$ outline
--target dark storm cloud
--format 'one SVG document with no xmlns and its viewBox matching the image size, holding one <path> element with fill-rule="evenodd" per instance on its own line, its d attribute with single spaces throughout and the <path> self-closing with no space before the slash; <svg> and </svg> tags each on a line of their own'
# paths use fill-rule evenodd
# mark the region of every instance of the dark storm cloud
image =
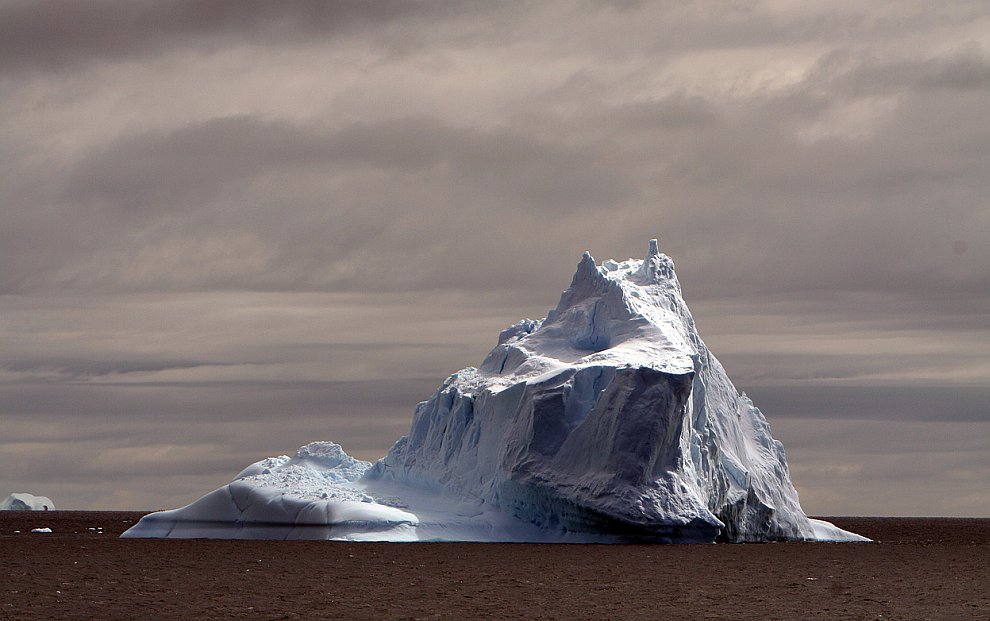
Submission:
<svg viewBox="0 0 990 621">
<path fill-rule="evenodd" d="M 373 245 L 356 241 L 377 239 L 414 256 L 431 255 L 420 241 L 432 231 L 448 245 L 444 261 L 473 261 L 521 233 L 510 218 L 492 218 L 495 210 L 519 210 L 534 215 L 534 226 L 560 227 L 561 218 L 582 210 L 623 210 L 628 230 L 669 228 L 689 232 L 680 239 L 732 239 L 718 248 L 668 246 L 690 269 L 707 267 L 705 254 L 725 268 L 695 295 L 724 294 L 738 287 L 762 293 L 813 288 L 908 292 L 918 278 L 956 293 L 985 291 L 990 281 L 978 266 L 986 247 L 970 244 L 969 257 L 952 251 L 981 227 L 982 197 L 987 194 L 987 129 L 979 123 L 986 101 L 987 56 L 979 44 L 964 42 L 935 56 L 890 59 L 841 42 L 791 85 L 730 100 L 680 91 L 643 100 L 628 80 L 616 82 L 590 65 L 579 68 L 564 83 L 519 100 L 496 128 L 481 130 L 426 114 L 334 122 L 333 118 L 292 120 L 256 115 L 208 118 L 148 132 L 128 131 L 108 143 L 96 145 L 44 175 L 30 167 L 17 177 L 33 179 L 34 195 L 12 192 L 9 203 L 54 202 L 60 217 L 93 219 L 70 236 L 46 226 L 51 214 L 24 215 L 9 227 L 3 291 L 23 291 L 49 285 L 132 289 L 243 287 L 258 289 L 472 286 L 520 282 L 535 257 L 519 252 L 503 259 L 498 272 L 452 277 L 429 260 L 413 261 L 401 275 L 376 262 Z M 146 261 L 167 267 L 168 255 L 237 252 L 237 245 L 254 245 L 258 257 L 237 267 L 218 259 L 202 261 L 197 271 L 179 265 L 159 275 L 126 273 L 136 253 L 153 254 Z M 776 255 L 831 258 L 800 266 L 776 264 Z M 48 253 L 24 240 L 53 236 Z M 640 242 L 624 234 L 609 245 L 625 247 Z M 729 20 L 740 28 L 748 22 L 745 11 Z M 376 278 L 355 277 L 356 263 Z M 172 217 L 184 213 L 186 227 Z M 432 220 L 410 216 L 430 212 Z M 767 235 L 782 247 L 768 247 Z"/>
<path fill-rule="evenodd" d="M 64 70 L 79 64 L 101 60 L 118 61 L 124 58 L 152 56 L 175 47 L 191 46 L 208 52 L 223 46 L 259 42 L 282 43 L 320 36 L 330 36 L 376 27 L 384 27 L 403 18 L 442 13 L 441 8 L 426 2 L 338 0 L 288 0 L 275 4 L 258 0 L 240 0 L 159 2 L 142 0 L 124 2 L 105 0 L 84 3 L 67 3 L 55 1 L 14 0 L 0 5 L 0 74 L 18 69 Z"/>
<path fill-rule="evenodd" d="M 692 135 L 696 143 L 666 171 L 665 180 L 676 191 L 687 181 L 688 200 L 705 209 L 690 212 L 717 236 L 729 227 L 736 227 L 736 251 L 747 258 L 730 262 L 728 285 L 760 286 L 767 275 L 780 287 L 910 292 L 921 281 L 927 290 L 950 288 L 957 294 L 982 296 L 989 284 L 986 271 L 949 253 L 955 239 L 972 239 L 976 231 L 986 231 L 987 176 L 976 172 L 990 169 L 986 146 L 990 137 L 977 109 L 990 102 L 980 76 L 959 93 L 958 85 L 932 93 L 926 86 L 956 73 L 955 67 L 976 65 L 971 56 L 962 63 L 930 61 L 898 65 L 902 78 L 890 81 L 885 65 L 864 70 L 859 64 L 823 81 L 812 75 L 783 93 L 753 103 L 748 122 L 723 124 L 717 133 Z M 896 93 L 896 109 L 873 118 L 886 103 L 874 100 L 875 95 Z M 810 259 L 797 271 L 792 264 L 776 265 L 771 261 L 783 255 Z M 843 85 L 864 84 L 881 92 L 860 93 L 857 86 L 842 96 Z M 980 55 L 979 73 L 986 70 L 985 57 Z M 768 237 L 781 246 L 767 247 Z M 888 80 L 882 89 L 873 84 Z"/>
<path fill-rule="evenodd" d="M 940 497 L 948 513 L 985 514 L 990 498 L 964 492 L 987 468 L 969 444 L 986 434 L 990 295 L 990 122 L 990 14 L 983 2 L 813 5 L 804 3 L 176 2 L 42 2 L 0 2 L 0 419 L 0 462 L 11 465 L 0 486 L 46 485 L 76 506 L 121 508 L 187 501 L 264 455 L 285 452 L 311 439 L 333 439 L 364 458 L 377 458 L 408 425 L 411 408 L 451 371 L 480 361 L 502 327 L 525 316 L 540 317 L 555 303 L 584 249 L 601 259 L 640 256 L 651 236 L 671 255 L 704 339 L 785 436 L 804 501 L 817 511 L 878 512 L 877 497 L 902 512 L 923 512 L 911 497 Z M 912 433 L 933 439 L 927 454 Z"/>
<path fill-rule="evenodd" d="M 254 176 L 296 168 L 317 168 L 331 175 L 348 173 L 352 167 L 369 167 L 406 175 L 443 164 L 481 185 L 490 182 L 519 197 L 507 204 L 566 205 L 577 207 L 611 203 L 626 194 L 614 177 L 594 174 L 594 158 L 575 148 L 545 142 L 513 131 L 485 132 L 453 127 L 432 118 L 403 118 L 374 123 L 355 123 L 335 131 L 319 125 L 300 126 L 252 117 L 213 119 L 163 134 L 129 136 L 97 153 L 85 154 L 70 174 L 63 192 L 63 201 L 92 201 L 128 212 L 146 209 L 172 210 L 208 202 L 226 184 L 237 183 Z"/>
<path fill-rule="evenodd" d="M 67 217 L 80 216 L 86 220 L 38 262 L 19 263 L 24 241 L 48 216 L 27 217 L 17 233 L 2 285 L 7 292 L 52 285 L 53 273 L 69 262 L 75 264 L 93 248 L 134 253 L 122 245 L 130 234 L 147 231 L 154 237 L 138 241 L 146 253 L 149 242 L 169 245 L 174 237 L 214 246 L 210 236 L 246 229 L 271 255 L 260 264 L 222 265 L 220 275 L 204 263 L 185 279 L 179 269 L 137 282 L 125 282 L 134 262 L 121 259 L 114 272 L 97 276 L 91 273 L 57 281 L 60 286 L 146 288 L 240 287 L 270 289 L 327 287 L 328 280 L 336 288 L 437 286 L 436 274 L 424 273 L 410 277 L 393 273 L 390 258 L 377 265 L 375 255 L 365 262 L 366 270 L 382 270 L 377 279 L 328 276 L 327 266 L 372 232 L 381 231 L 392 213 L 403 218 L 421 209 L 432 209 L 456 225 L 469 229 L 478 220 L 465 215 L 494 206 L 553 217 L 621 204 L 636 198 L 635 185 L 613 166 L 601 166 L 601 155 L 582 146 L 555 143 L 511 129 L 484 131 L 447 125 L 434 118 L 405 118 L 355 123 L 334 129 L 318 122 L 303 125 L 244 116 L 210 120 L 166 132 L 129 135 L 95 151 L 84 153 L 69 170 L 55 200 Z M 432 204 L 414 187 L 432 178 L 439 192 L 459 197 Z M 292 195 L 294 186 L 308 182 L 325 188 L 318 202 Z M 395 239 L 390 245 L 397 250 L 422 251 L 420 238 Z M 253 185 L 263 186 L 242 204 L 231 207 L 229 197 Z M 156 229 L 163 221 L 174 222 L 179 213 L 188 219 L 189 227 Z M 321 232 L 325 245 L 301 244 L 299 238 Z M 474 277 L 452 280 L 443 276 L 452 285 L 478 282 Z M 322 251 L 317 263 L 298 254 Z M 297 181 L 300 175 L 316 175 L 320 179 Z M 296 212 L 293 220 L 282 216 L 285 209 Z"/>
<path fill-rule="evenodd" d="M 588 26 L 577 22 L 557 33 L 541 26 L 555 24 L 561 14 L 591 20 L 639 20 L 625 42 L 610 52 L 631 53 L 623 48 L 632 44 L 651 51 L 674 52 L 822 41 L 861 41 L 909 32 L 936 19 L 943 24 L 961 24 L 985 16 L 981 2 L 959 2 L 935 8 L 926 3 L 905 3 L 901 11 L 893 12 L 846 6 L 844 11 L 776 10 L 759 2 L 727 6 L 679 2 L 667 3 L 661 12 L 647 3 L 603 1 L 548 3 L 520 8 L 485 2 L 455 2 L 327 0 L 287 0 L 274 4 L 260 0 L 173 1 L 133 0 L 99 0 L 85 4 L 40 0 L 9 0 L 0 4 L 0 73 L 17 69 L 64 69 L 84 63 L 150 57 L 177 48 L 195 48 L 207 53 L 232 45 L 290 45 L 350 34 L 379 36 L 394 49 L 402 47 L 402 39 L 417 39 L 417 46 L 428 45 L 428 35 L 463 17 L 460 29 L 477 41 L 506 43 L 541 33 L 560 45 L 574 44 Z M 530 20 L 520 19 L 528 9 Z"/>
</svg>

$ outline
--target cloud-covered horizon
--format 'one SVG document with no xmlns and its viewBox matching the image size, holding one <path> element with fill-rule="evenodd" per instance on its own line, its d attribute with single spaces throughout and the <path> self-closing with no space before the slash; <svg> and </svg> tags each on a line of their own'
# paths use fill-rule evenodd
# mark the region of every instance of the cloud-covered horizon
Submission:
<svg viewBox="0 0 990 621">
<path fill-rule="evenodd" d="M 740 389 L 752 393 L 784 440 L 806 510 L 819 513 L 988 515 L 990 468 L 986 451 L 958 446 L 959 438 L 989 441 L 990 308 L 990 11 L 982 2 L 808 5 L 799 3 L 484 2 L 36 2 L 0 1 L 0 409 L 0 488 L 48 495 L 62 507 L 148 508 L 190 501 L 252 461 L 314 439 L 333 439 L 364 458 L 378 457 L 408 427 L 413 406 L 450 372 L 479 362 L 503 326 L 553 307 L 584 249 L 600 259 L 641 256 L 652 236 L 673 259 L 702 335 Z M 868 438 L 888 448 L 882 458 L 843 438 Z M 928 452 L 905 448 L 912 433 L 925 433 Z"/>
</svg>

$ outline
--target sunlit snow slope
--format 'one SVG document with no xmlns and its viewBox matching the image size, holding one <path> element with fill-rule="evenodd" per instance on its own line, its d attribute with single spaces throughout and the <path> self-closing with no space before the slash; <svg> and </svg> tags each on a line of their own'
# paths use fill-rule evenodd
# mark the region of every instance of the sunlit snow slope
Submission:
<svg viewBox="0 0 990 621">
<path fill-rule="evenodd" d="M 125 534 L 132 537 L 314 538 L 377 540 L 579 541 L 635 541 L 684 542 L 798 540 L 863 541 L 860 537 L 804 515 L 789 475 L 782 445 L 772 438 L 766 419 L 745 395 L 739 395 L 723 369 L 699 337 L 669 259 L 652 239 L 646 259 L 598 264 L 586 252 L 557 307 L 542 321 L 525 320 L 505 330 L 479 369 L 470 367 L 450 376 L 431 398 L 417 406 L 410 432 L 374 465 L 349 458 L 337 444 L 315 443 L 302 448 L 295 458 L 271 458 L 250 466 L 230 484 L 181 509 L 149 515 Z"/>
</svg>

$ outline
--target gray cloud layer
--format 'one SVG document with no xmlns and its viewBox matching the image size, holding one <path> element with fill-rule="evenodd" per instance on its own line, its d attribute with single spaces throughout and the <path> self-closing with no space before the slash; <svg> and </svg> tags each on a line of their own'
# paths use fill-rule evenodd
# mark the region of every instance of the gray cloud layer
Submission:
<svg viewBox="0 0 990 621">
<path fill-rule="evenodd" d="M 976 490 L 990 479 L 988 456 L 969 449 L 947 461 L 960 435 L 988 440 L 990 266 L 990 12 L 982 2 L 812 5 L 763 2 L 724 3 L 142 2 L 69 3 L 12 1 L 0 3 L 0 380 L 0 463 L 11 464 L 0 485 L 44 493 L 68 506 L 142 507 L 186 501 L 263 454 L 286 451 L 308 439 L 332 438 L 368 458 L 380 455 L 407 424 L 413 404 L 452 369 L 478 362 L 503 325 L 553 306 L 582 250 L 619 258 L 642 253 L 645 239 L 658 235 L 674 260 L 703 335 L 736 380 L 782 427 L 810 511 L 987 515 L 990 499 Z M 930 467 L 915 472 L 917 448 L 890 447 L 883 465 L 841 438 L 885 440 L 889 423 L 927 435 Z M 962 482 L 939 508 L 925 504 L 948 481 Z M 371 387 L 382 376 L 401 380 L 394 387 Z"/>
<path fill-rule="evenodd" d="M 385 27 L 399 20 L 421 18 L 442 13 L 434 3 L 391 1 L 363 2 L 359 0 L 292 0 L 276 4 L 251 0 L 223 0 L 206 3 L 191 1 L 168 2 L 103 0 L 82 4 L 32 0 L 7 2 L 3 5 L 0 33 L 0 70 L 54 71 L 72 69 L 92 62 L 118 62 L 124 59 L 153 57 L 181 46 L 188 46 L 207 53 L 232 45 L 255 44 L 280 45 Z"/>
</svg>

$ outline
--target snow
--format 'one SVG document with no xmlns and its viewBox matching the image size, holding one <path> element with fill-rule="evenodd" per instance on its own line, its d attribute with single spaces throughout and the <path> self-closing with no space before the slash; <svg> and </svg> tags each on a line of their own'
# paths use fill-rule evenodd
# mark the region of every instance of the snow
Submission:
<svg viewBox="0 0 990 621">
<path fill-rule="evenodd" d="M 34 528 L 29 532 L 36 533 L 51 533 L 53 532 L 51 528 L 45 527 L 41 527 L 43 528 Z"/>
<path fill-rule="evenodd" d="M 33 511 L 41 511 L 54 510 L 54 503 L 48 498 L 44 496 L 37 496 L 27 493 L 13 493 L 0 503 L 0 510 Z"/>
<path fill-rule="evenodd" d="M 375 465 L 349 457 L 337 443 L 319 442 L 302 447 L 295 456 L 270 457 L 246 468 L 233 481 L 183 508 L 148 515 L 123 536 L 379 540 L 448 540 L 574 542 L 686 542 L 795 540 L 862 541 L 866 539 L 805 515 L 789 476 L 783 445 L 772 438 L 767 420 L 746 396 L 739 393 L 698 335 L 670 260 L 651 239 L 646 259 L 598 263 L 585 252 L 569 287 L 543 321 L 524 320 L 504 330 L 479 368 L 469 367 L 450 376 L 430 399 L 417 405 L 410 431 Z"/>
<path fill-rule="evenodd" d="M 379 501 L 366 493 L 360 480 L 372 464 L 349 457 L 338 444 L 327 442 L 315 442 L 300 448 L 294 457 L 283 456 L 264 459 L 246 468 L 230 483 L 181 509 L 154 513 L 146 517 L 125 533 L 125 537 L 146 537 L 296 539 L 367 538 L 374 532 L 381 538 L 399 538 L 403 531 L 416 524 L 417 516 Z"/>
</svg>

